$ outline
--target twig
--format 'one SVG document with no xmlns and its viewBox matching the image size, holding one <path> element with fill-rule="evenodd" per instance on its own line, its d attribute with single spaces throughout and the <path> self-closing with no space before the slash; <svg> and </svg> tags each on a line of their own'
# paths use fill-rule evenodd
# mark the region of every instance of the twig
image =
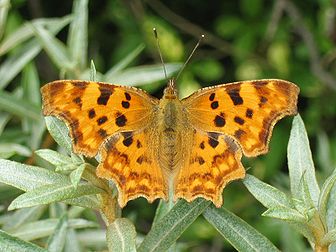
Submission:
<svg viewBox="0 0 336 252">
<path fill-rule="evenodd" d="M 219 38 L 187 20 L 173 12 L 168 8 L 160 2 L 156 0 L 148 0 L 147 2 L 149 6 L 165 19 L 186 33 L 191 35 L 198 39 L 202 33 L 205 35 L 204 43 L 213 46 L 222 52 L 228 54 L 228 55 L 232 54 L 233 50 L 232 46 L 227 42 Z"/>
<path fill-rule="evenodd" d="M 302 17 L 295 5 L 291 2 L 287 0 L 278 0 L 283 2 L 285 10 L 290 18 L 295 28 L 298 33 L 302 38 L 308 49 L 310 60 L 310 66 L 311 70 L 315 75 L 318 78 L 325 84 L 332 89 L 336 91 L 336 79 L 322 67 L 322 63 L 321 62 L 319 53 L 312 34 L 308 29 L 304 22 Z"/>
<path fill-rule="evenodd" d="M 280 20 L 283 14 L 285 5 L 285 2 L 281 0 L 277 0 L 274 5 L 272 11 L 271 18 L 270 16 L 270 21 L 268 24 L 265 34 L 265 39 L 266 41 L 270 41 L 273 39 L 274 35 L 275 34 Z"/>
</svg>

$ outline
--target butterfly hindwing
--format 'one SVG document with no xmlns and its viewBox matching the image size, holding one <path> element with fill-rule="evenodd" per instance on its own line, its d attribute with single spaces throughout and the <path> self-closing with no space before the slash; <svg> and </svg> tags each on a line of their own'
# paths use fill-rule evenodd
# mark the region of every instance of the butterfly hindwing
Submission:
<svg viewBox="0 0 336 252">
<path fill-rule="evenodd" d="M 226 184 L 230 181 L 245 177 L 245 170 L 242 165 L 240 160 L 242 155 L 241 150 L 233 140 L 233 139 L 221 134 L 213 132 L 204 132 L 197 129 L 191 137 L 192 138 L 189 152 L 186 150 L 189 154 L 183 163 L 183 167 L 178 174 L 175 183 L 175 198 L 183 198 L 190 201 L 198 197 L 202 197 L 212 201 L 219 208 L 222 204 L 222 192 Z"/>
<path fill-rule="evenodd" d="M 154 132 L 150 127 L 141 131 L 133 131 L 118 133 L 108 139 L 101 152 L 102 160 L 97 169 L 97 176 L 113 180 L 117 185 L 119 193 L 118 200 L 121 207 L 125 206 L 129 200 L 142 196 L 151 202 L 157 198 L 167 199 L 168 189 L 161 169 L 158 163 L 158 159 L 153 148 L 156 145 L 157 137 Z"/>
<path fill-rule="evenodd" d="M 190 119 L 191 124 L 197 129 L 209 132 L 218 132 L 233 137 L 240 145 L 243 151 L 246 156 L 255 156 L 268 152 L 268 143 L 271 136 L 274 124 L 286 115 L 292 115 L 296 113 L 297 100 L 299 89 L 295 84 L 286 81 L 273 79 L 269 80 L 246 81 L 220 85 L 208 88 L 201 89 L 190 96 L 182 100 Z"/>
<path fill-rule="evenodd" d="M 71 137 L 74 143 L 73 147 L 75 152 L 89 156 L 95 156 L 103 142 L 114 133 L 120 131 L 127 131 L 141 128 L 149 123 L 152 111 L 152 108 L 158 101 L 143 91 L 135 88 L 115 85 L 99 82 L 95 82 L 71 80 L 63 80 L 50 83 L 41 88 L 43 103 L 43 115 L 53 115 L 65 120 L 70 130 Z"/>
</svg>

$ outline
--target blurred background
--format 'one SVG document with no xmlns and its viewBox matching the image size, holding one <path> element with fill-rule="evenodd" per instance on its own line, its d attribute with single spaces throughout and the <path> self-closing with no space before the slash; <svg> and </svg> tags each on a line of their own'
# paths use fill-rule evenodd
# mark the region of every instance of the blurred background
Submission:
<svg viewBox="0 0 336 252">
<path fill-rule="evenodd" d="M 217 1 L 100 0 L 88 2 L 88 35 L 82 39 L 88 41 L 83 50 L 74 55 L 80 56 L 74 65 L 70 64 L 68 46 L 73 42 L 68 38 L 71 31 L 65 18 L 74 11 L 73 1 L 65 0 L 54 1 L 48 0 L 0 0 L 0 157 L 31 164 L 39 163 L 32 154 L 35 149 L 56 147 L 55 143 L 48 137 L 41 114 L 39 87 L 48 82 L 62 78 L 77 79 L 89 79 L 90 60 L 94 61 L 97 72 L 97 79 L 119 84 L 139 86 L 159 98 L 166 83 L 152 30 L 156 26 L 161 44 L 161 50 L 169 73 L 173 76 L 188 56 L 202 33 L 206 36 L 178 81 L 181 99 L 202 87 L 241 80 L 271 78 L 280 78 L 296 83 L 301 89 L 298 108 L 307 128 L 319 183 L 332 173 L 336 160 L 336 1 L 320 0 L 295 1 L 281 0 L 266 1 L 261 0 Z M 265 209 L 251 196 L 241 182 L 237 181 L 230 184 L 224 191 L 224 206 L 252 225 L 284 251 L 303 251 L 307 246 L 302 238 L 287 226 L 260 215 Z M 286 150 L 292 118 L 285 118 L 275 126 L 268 155 L 243 160 L 249 173 L 270 184 L 285 191 L 289 190 Z M 233 250 L 203 218 L 198 218 L 179 239 L 185 251 L 228 251 Z M 59 42 L 65 43 L 61 51 L 51 51 L 39 36 L 24 37 L 25 33 L 13 35 L 28 22 L 43 18 L 62 18 L 64 25 L 48 24 Z M 146 234 L 150 228 L 158 201 L 150 205 L 145 199 L 138 199 L 130 202 L 123 211 L 123 216 L 130 218 L 136 226 L 138 232 Z M 9 203 L 19 192 L 2 185 L 0 200 Z M 43 42 L 39 49 L 34 48 L 36 38 Z M 5 19 L 2 11 L 5 6 L 10 6 Z M 27 118 L 36 118 L 34 125 L 27 123 Z M 92 213 L 87 213 L 88 218 L 96 218 Z"/>
</svg>

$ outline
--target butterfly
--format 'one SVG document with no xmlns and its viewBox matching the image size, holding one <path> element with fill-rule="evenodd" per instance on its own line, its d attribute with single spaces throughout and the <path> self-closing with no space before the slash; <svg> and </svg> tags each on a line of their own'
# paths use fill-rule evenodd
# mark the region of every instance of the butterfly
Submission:
<svg viewBox="0 0 336 252">
<path fill-rule="evenodd" d="M 99 152 L 101 159 L 96 171 L 97 176 L 114 182 L 118 190 L 118 203 L 123 208 L 128 201 L 143 196 L 150 202 L 158 198 L 167 200 L 172 192 L 174 200 L 182 197 L 189 202 L 198 197 L 202 197 L 213 202 L 218 208 L 223 204 L 222 191 L 228 182 L 245 177 L 245 170 L 241 162 L 242 155 L 252 157 L 266 153 L 275 123 L 286 115 L 293 115 L 297 113 L 297 100 L 300 89 L 294 84 L 285 80 L 271 79 L 236 82 L 203 88 L 180 101 L 174 80 L 170 79 L 160 100 L 135 87 L 113 85 L 108 83 L 76 80 L 60 80 L 49 83 L 41 88 L 43 103 L 43 115 L 48 116 L 56 116 L 67 124 L 73 144 L 73 152 L 94 158 Z"/>
</svg>

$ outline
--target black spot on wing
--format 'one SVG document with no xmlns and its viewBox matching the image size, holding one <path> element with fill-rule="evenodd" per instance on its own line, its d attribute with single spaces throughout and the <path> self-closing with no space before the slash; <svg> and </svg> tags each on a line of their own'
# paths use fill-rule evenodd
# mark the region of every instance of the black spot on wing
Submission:
<svg viewBox="0 0 336 252">
<path fill-rule="evenodd" d="M 240 139 L 242 135 L 246 133 L 244 130 L 239 129 L 235 131 L 234 136 L 238 139 Z"/>
<path fill-rule="evenodd" d="M 82 89 L 82 90 L 86 88 L 88 83 L 87 82 L 83 82 L 79 81 L 80 82 L 71 82 L 72 85 L 77 88 Z"/>
<path fill-rule="evenodd" d="M 246 114 L 245 114 L 247 118 L 250 118 L 250 120 L 253 116 L 253 110 L 248 108 L 246 111 Z"/>
<path fill-rule="evenodd" d="M 236 116 L 235 115 L 234 120 L 237 124 L 242 125 L 244 124 L 245 120 L 238 116 Z"/>
<path fill-rule="evenodd" d="M 227 91 L 227 92 L 231 99 L 234 105 L 239 105 L 243 104 L 243 99 L 240 95 L 240 87 L 236 88 L 234 88 L 230 90 Z"/>
<path fill-rule="evenodd" d="M 122 127 L 126 125 L 127 120 L 126 116 L 119 112 L 118 113 L 117 111 L 116 116 L 115 122 L 117 126 Z"/>
<path fill-rule="evenodd" d="M 100 125 L 104 124 L 108 119 L 106 116 L 103 116 L 97 119 L 97 124 Z"/>
<path fill-rule="evenodd" d="M 107 137 L 108 136 L 106 130 L 102 129 L 100 129 L 99 128 L 98 133 L 103 139 Z"/>
<path fill-rule="evenodd" d="M 127 101 L 122 101 L 122 103 L 121 103 L 123 108 L 129 109 L 128 108 L 130 107 L 130 103 Z"/>
<path fill-rule="evenodd" d="M 216 115 L 215 119 L 214 120 L 215 126 L 218 127 L 224 127 L 226 123 L 224 116 L 225 116 L 224 113 L 220 113 L 220 115 Z"/>
<path fill-rule="evenodd" d="M 91 119 L 95 117 L 96 115 L 95 111 L 93 108 L 89 110 L 88 113 L 88 117 Z"/>
<path fill-rule="evenodd" d="M 122 134 L 124 138 L 123 142 L 124 146 L 129 147 L 133 142 L 133 133 L 131 132 L 123 132 Z"/>
<path fill-rule="evenodd" d="M 212 132 L 208 132 L 208 141 L 209 145 L 213 148 L 216 148 L 217 147 L 219 143 L 218 141 L 219 133 Z"/>
<path fill-rule="evenodd" d="M 125 97 L 127 101 L 130 101 L 131 99 L 131 95 L 129 93 L 125 92 Z"/>
<path fill-rule="evenodd" d="M 73 102 L 77 104 L 81 109 L 82 106 L 82 102 L 81 97 L 77 97 L 73 99 Z"/>
<path fill-rule="evenodd" d="M 100 95 L 97 100 L 97 104 L 101 105 L 105 105 L 107 104 L 109 99 L 113 92 L 113 88 L 111 87 L 101 86 L 99 87 Z"/>
<path fill-rule="evenodd" d="M 211 104 L 211 108 L 213 109 L 217 109 L 219 106 L 219 105 L 218 101 L 213 101 Z"/>
<path fill-rule="evenodd" d="M 210 97 L 209 95 L 209 100 L 212 101 L 213 101 L 215 97 L 215 93 L 211 93 Z"/>
</svg>

